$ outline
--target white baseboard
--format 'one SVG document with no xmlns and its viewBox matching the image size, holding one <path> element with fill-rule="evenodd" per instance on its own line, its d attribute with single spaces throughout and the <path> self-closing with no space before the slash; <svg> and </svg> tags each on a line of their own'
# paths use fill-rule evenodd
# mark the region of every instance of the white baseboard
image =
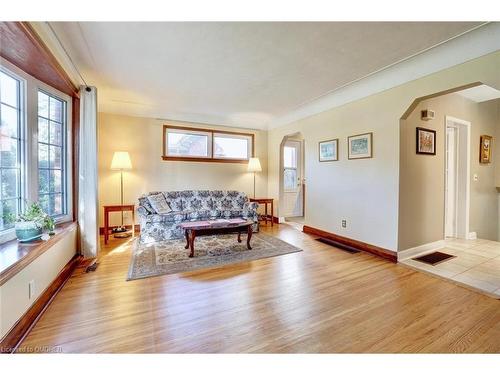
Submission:
<svg viewBox="0 0 500 375">
<path fill-rule="evenodd" d="M 441 240 L 429 243 L 412 248 L 406 249 L 402 251 L 398 251 L 397 255 L 398 261 L 407 260 L 405 259 L 416 257 L 414 256 L 422 255 L 428 252 L 431 252 L 444 247 L 445 242 L 444 240 Z"/>
<path fill-rule="evenodd" d="M 475 232 L 470 232 L 467 237 L 467 239 L 472 240 L 478 239 L 477 238 L 477 233 Z"/>
</svg>

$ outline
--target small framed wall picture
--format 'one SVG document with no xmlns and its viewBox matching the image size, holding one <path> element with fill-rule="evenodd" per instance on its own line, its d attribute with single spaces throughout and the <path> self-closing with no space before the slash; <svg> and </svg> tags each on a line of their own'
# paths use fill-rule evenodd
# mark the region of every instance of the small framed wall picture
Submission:
<svg viewBox="0 0 500 375">
<path fill-rule="evenodd" d="M 321 162 L 336 161 L 338 160 L 338 139 L 331 139 L 333 140 L 328 140 L 319 142 L 319 161 Z"/>
<path fill-rule="evenodd" d="M 436 155 L 436 131 L 419 127 L 416 127 L 416 153 L 426 155 Z"/>
<path fill-rule="evenodd" d="M 487 164 L 491 162 L 492 150 L 491 151 L 492 145 L 492 137 L 487 135 L 481 135 L 480 140 L 480 163 L 485 164 Z"/>
<path fill-rule="evenodd" d="M 356 159 L 373 158 L 373 133 L 368 133 L 350 136 L 348 138 L 348 160 Z"/>
</svg>

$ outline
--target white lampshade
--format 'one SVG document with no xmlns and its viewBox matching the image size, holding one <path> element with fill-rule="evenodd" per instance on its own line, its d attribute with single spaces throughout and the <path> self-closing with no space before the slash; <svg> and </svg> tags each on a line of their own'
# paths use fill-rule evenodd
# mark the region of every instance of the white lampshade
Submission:
<svg viewBox="0 0 500 375">
<path fill-rule="evenodd" d="M 129 153 L 125 151 L 116 151 L 113 156 L 111 167 L 112 170 L 123 170 L 132 169 L 132 164 L 130 158 Z"/>
<path fill-rule="evenodd" d="M 247 171 L 250 172 L 261 172 L 262 170 L 260 162 L 258 158 L 250 158 L 248 163 L 248 167 Z"/>
</svg>

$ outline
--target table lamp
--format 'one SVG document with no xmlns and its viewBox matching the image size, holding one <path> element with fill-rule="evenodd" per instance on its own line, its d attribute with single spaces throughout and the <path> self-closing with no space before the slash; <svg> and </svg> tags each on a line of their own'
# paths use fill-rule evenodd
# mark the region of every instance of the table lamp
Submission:
<svg viewBox="0 0 500 375">
<path fill-rule="evenodd" d="M 254 182 L 253 189 L 253 198 L 255 198 L 255 172 L 261 172 L 262 170 L 259 158 L 250 158 L 248 163 L 248 167 L 247 171 L 249 172 L 253 172 L 253 178 Z"/>
<path fill-rule="evenodd" d="M 120 170 L 121 188 L 121 206 L 123 207 L 123 170 L 132 170 L 132 164 L 128 152 L 124 151 L 116 151 L 113 156 L 111 166 L 111 170 Z M 130 232 L 129 234 L 124 226 L 123 208 L 121 212 L 121 226 L 113 229 L 114 237 L 121 238 L 125 238 L 130 236 Z M 132 225 L 132 230 L 134 230 L 134 222 Z"/>
</svg>

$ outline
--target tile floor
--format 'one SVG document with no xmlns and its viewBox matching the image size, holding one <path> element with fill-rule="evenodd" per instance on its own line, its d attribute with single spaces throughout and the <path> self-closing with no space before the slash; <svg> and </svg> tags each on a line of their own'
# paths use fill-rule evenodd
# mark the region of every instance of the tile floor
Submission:
<svg viewBox="0 0 500 375">
<path fill-rule="evenodd" d="M 433 266 L 411 259 L 402 260 L 401 263 L 418 270 L 424 271 L 464 286 L 470 288 L 474 289 L 491 296 L 500 299 L 500 242 L 478 239 L 474 240 L 452 239 L 446 239 L 444 247 L 434 251 L 439 251 L 454 255 L 456 257 Z"/>
</svg>

